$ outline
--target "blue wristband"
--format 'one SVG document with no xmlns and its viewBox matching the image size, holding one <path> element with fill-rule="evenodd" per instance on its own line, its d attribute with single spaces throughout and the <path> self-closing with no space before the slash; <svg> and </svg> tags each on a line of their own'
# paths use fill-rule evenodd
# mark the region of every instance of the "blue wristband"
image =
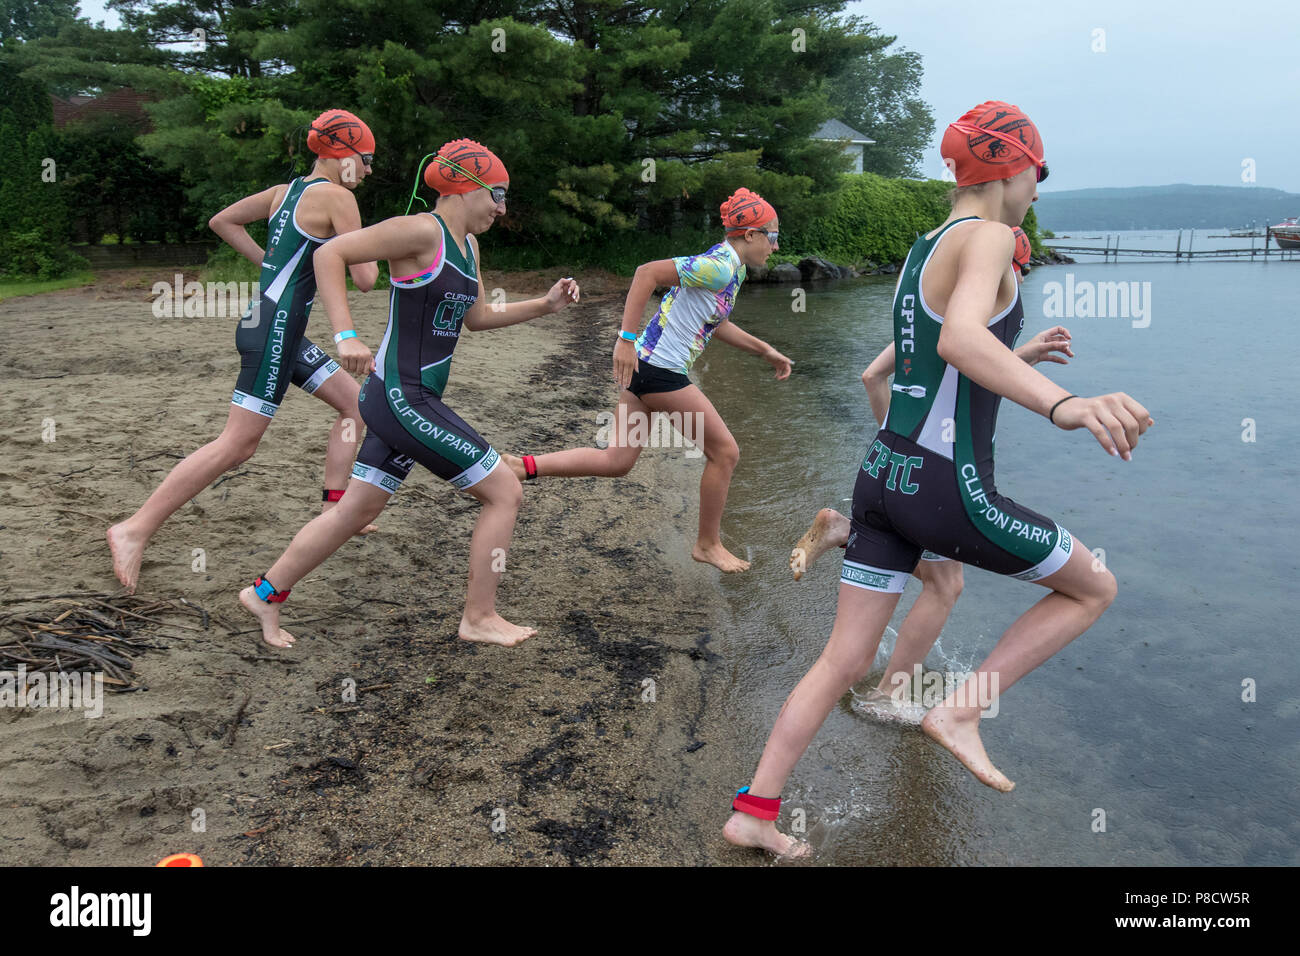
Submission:
<svg viewBox="0 0 1300 956">
<path fill-rule="evenodd" d="M 337 345 L 346 339 L 358 337 L 358 333 L 354 330 L 347 330 L 347 331 L 336 333 L 334 336 L 334 340 Z"/>
<path fill-rule="evenodd" d="M 620 330 L 619 336 L 622 340 L 629 341 L 635 341 L 637 337 L 636 333 Z"/>
</svg>

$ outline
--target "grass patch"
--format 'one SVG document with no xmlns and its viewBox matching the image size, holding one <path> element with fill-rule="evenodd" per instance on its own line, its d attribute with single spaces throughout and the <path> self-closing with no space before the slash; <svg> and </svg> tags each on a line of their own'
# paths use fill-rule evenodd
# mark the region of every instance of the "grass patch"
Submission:
<svg viewBox="0 0 1300 956">
<path fill-rule="evenodd" d="M 18 297 L 33 295 L 92 284 L 94 280 L 93 273 L 85 272 L 64 278 L 45 280 L 31 279 L 9 280 L 0 280 L 0 301 Z"/>
</svg>

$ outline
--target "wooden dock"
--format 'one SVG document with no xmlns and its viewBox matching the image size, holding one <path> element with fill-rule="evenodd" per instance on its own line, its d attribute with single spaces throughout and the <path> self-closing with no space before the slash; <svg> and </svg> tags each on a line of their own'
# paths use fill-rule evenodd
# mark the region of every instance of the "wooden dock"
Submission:
<svg viewBox="0 0 1300 956">
<path fill-rule="evenodd" d="M 1273 245 L 1271 232 L 1265 234 L 1262 247 L 1256 247 L 1253 240 L 1250 248 L 1196 250 L 1192 249 L 1194 232 L 1187 237 L 1187 248 L 1183 248 L 1183 235 L 1180 229 L 1175 249 L 1119 249 L 1119 236 L 1107 236 L 1105 247 L 1062 245 L 1048 239 L 1042 243 L 1054 251 L 1069 255 L 1101 255 L 1104 261 L 1117 260 L 1121 257 L 1142 257 L 1169 258 L 1177 260 L 1266 261 L 1270 259 L 1291 260 L 1300 260 L 1300 249 L 1282 249 Z M 1116 245 L 1111 245 L 1112 237 Z"/>
</svg>

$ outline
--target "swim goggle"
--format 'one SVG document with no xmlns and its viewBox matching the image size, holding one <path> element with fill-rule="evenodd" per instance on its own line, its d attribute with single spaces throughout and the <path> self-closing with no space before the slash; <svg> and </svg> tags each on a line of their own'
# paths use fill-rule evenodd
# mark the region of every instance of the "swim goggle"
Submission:
<svg viewBox="0 0 1300 956">
<path fill-rule="evenodd" d="M 488 189 L 494 202 L 499 204 L 506 202 L 506 187 L 490 187 L 468 171 L 455 162 L 437 154 L 426 154 L 421 160 L 418 167 L 410 198 L 405 213 L 409 214 L 413 204 L 418 199 L 427 209 L 428 203 L 417 194 L 421 181 L 421 175 L 426 160 L 433 156 L 443 164 L 460 172 L 483 188 Z"/>
<path fill-rule="evenodd" d="M 369 167 L 373 165 L 374 153 L 363 153 L 357 150 L 336 133 L 330 129 L 320 130 L 312 126 L 308 126 L 309 130 L 317 133 L 317 135 L 329 142 L 342 146 L 350 150 L 360 158 L 364 166 Z"/>
<path fill-rule="evenodd" d="M 507 187 L 501 186 L 491 187 L 460 165 L 444 156 L 436 155 L 435 161 L 460 173 L 483 188 L 488 190 L 494 203 L 501 204 L 506 201 Z"/>
<path fill-rule="evenodd" d="M 1037 168 L 1037 182 L 1042 183 L 1050 175 L 1046 162 L 1036 156 L 1016 137 L 970 123 L 954 122 L 950 127 L 971 135 L 985 135 L 1013 146 L 1029 158 Z"/>
</svg>

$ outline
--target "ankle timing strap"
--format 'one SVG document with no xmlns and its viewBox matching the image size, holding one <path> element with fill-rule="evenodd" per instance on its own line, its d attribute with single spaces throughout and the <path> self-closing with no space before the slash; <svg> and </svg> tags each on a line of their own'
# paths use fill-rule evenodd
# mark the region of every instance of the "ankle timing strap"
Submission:
<svg viewBox="0 0 1300 956">
<path fill-rule="evenodd" d="M 526 473 L 526 480 L 531 480 L 537 478 L 538 474 L 534 456 L 530 455 L 523 455 L 522 458 Z"/>
<path fill-rule="evenodd" d="M 733 810 L 749 814 L 763 820 L 774 821 L 779 815 L 781 798 L 765 798 L 754 796 L 749 793 L 750 788 L 746 786 L 738 790 L 732 806 Z"/>
<path fill-rule="evenodd" d="M 260 599 L 267 603 L 280 603 L 285 601 L 290 593 L 291 589 L 286 589 L 282 592 L 277 590 L 272 584 L 263 577 L 258 577 L 253 584 L 255 592 Z"/>
<path fill-rule="evenodd" d="M 337 502 L 344 496 L 344 490 L 332 489 L 323 489 L 322 496 L 322 502 Z"/>
</svg>

